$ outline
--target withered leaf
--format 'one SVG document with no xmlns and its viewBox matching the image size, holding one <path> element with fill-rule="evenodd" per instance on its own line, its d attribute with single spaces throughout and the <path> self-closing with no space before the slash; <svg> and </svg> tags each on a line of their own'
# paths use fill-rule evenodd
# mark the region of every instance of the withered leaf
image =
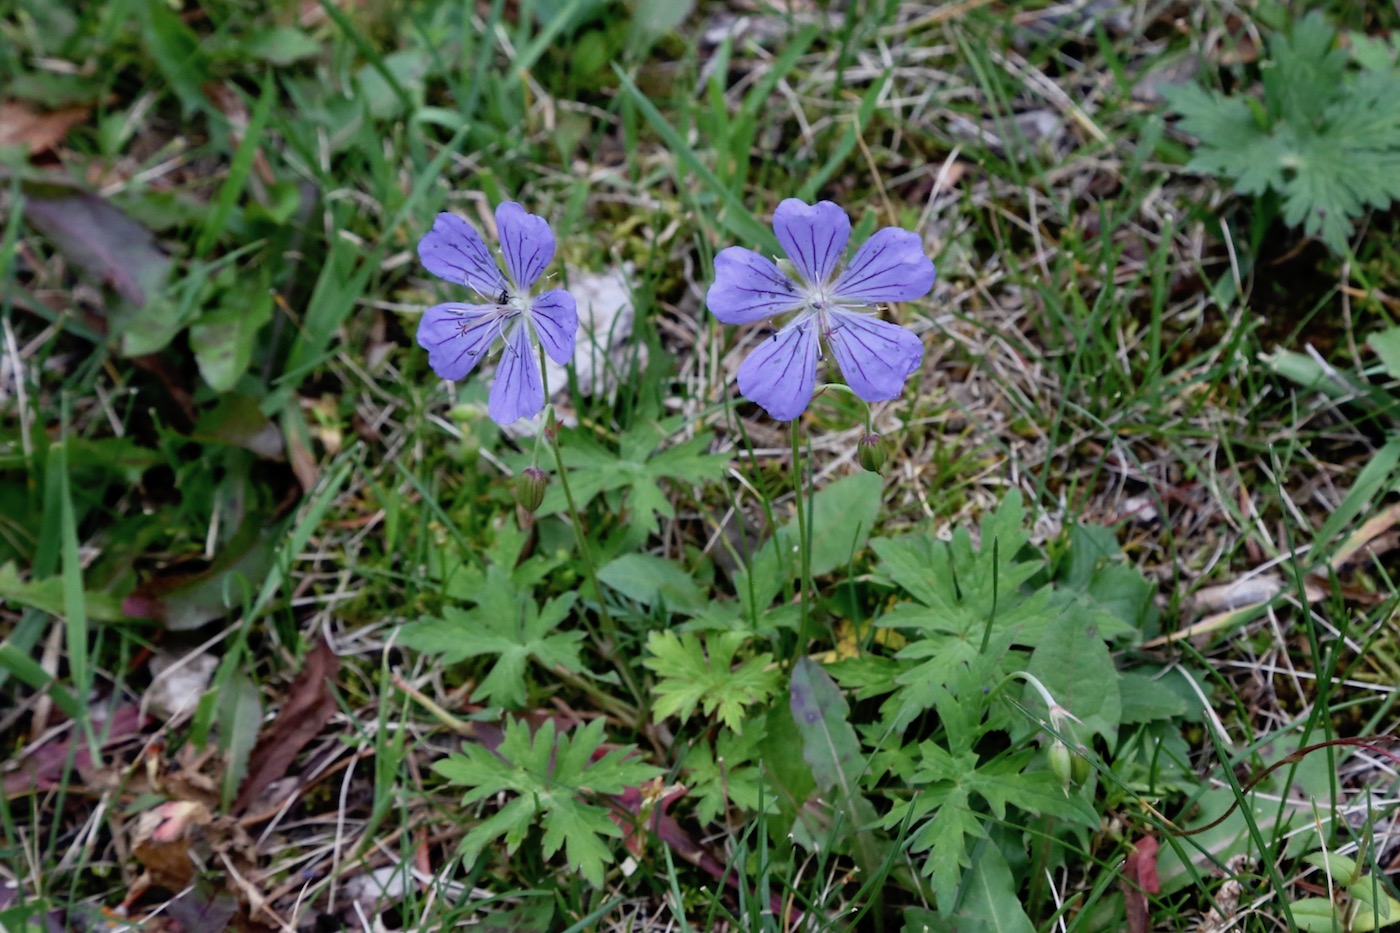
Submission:
<svg viewBox="0 0 1400 933">
<path fill-rule="evenodd" d="M 338 658 L 323 636 L 307 655 L 305 665 L 289 688 L 287 698 L 274 720 L 263 732 L 249 757 L 248 773 L 232 807 L 232 813 L 241 814 L 271 785 L 285 775 L 298 754 L 321 730 L 335 712 L 336 704 L 331 685 L 338 671 Z"/>
</svg>

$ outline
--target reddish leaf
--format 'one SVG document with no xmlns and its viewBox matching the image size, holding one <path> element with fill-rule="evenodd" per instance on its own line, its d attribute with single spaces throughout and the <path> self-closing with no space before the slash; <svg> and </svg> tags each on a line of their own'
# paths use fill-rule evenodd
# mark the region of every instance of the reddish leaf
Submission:
<svg viewBox="0 0 1400 933">
<path fill-rule="evenodd" d="M 628 787 L 621 793 L 612 797 L 616 809 L 608 815 L 623 832 L 625 846 L 633 856 L 640 858 L 643 853 L 645 838 L 638 830 L 647 823 L 655 831 L 660 819 L 666 815 L 670 805 L 686 793 L 687 789 L 680 785 L 667 786 L 662 778 L 659 777 L 641 787 Z"/>
<path fill-rule="evenodd" d="M 219 933 L 227 928 L 239 908 L 237 899 L 226 893 L 214 893 L 197 884 L 171 901 L 165 911 L 176 921 L 185 933 Z"/>
<path fill-rule="evenodd" d="M 157 248 L 149 231 L 110 203 L 92 194 L 79 192 L 58 197 L 28 196 L 24 204 L 25 217 L 60 249 L 70 260 L 104 285 L 110 286 L 134 306 L 141 307 L 165 286 L 171 264 L 170 258 Z"/>
<path fill-rule="evenodd" d="M 93 763 L 85 738 L 75 731 L 70 731 L 63 739 L 38 747 L 25 757 L 17 770 L 4 776 L 3 793 L 9 797 L 33 791 L 47 791 L 57 787 L 64 782 L 65 772 L 71 759 L 73 769 L 80 772 L 90 769 Z M 104 739 L 103 748 L 109 747 L 139 733 L 144 719 L 136 704 L 125 704 L 116 708 L 107 722 L 93 724 L 94 731 Z"/>
<path fill-rule="evenodd" d="M 1156 861 L 1159 845 L 1155 837 L 1145 836 L 1133 844 L 1133 850 L 1125 861 L 1119 883 L 1124 893 L 1129 933 L 1146 933 L 1150 928 L 1149 907 L 1146 895 L 1159 893 L 1160 889 Z"/>
<path fill-rule="evenodd" d="M 247 775 L 232 808 L 235 813 L 245 812 L 270 785 L 284 777 L 297 755 L 322 729 L 337 709 L 331 685 L 338 671 L 338 657 L 322 637 L 308 654 L 303 668 L 289 688 L 286 701 L 270 726 L 265 729 L 250 755 Z"/>
</svg>

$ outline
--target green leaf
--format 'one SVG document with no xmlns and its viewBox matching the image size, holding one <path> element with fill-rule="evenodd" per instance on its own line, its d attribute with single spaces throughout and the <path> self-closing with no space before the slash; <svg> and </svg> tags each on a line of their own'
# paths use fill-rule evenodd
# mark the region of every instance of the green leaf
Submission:
<svg viewBox="0 0 1400 933">
<path fill-rule="evenodd" d="M 426 653 L 440 655 L 448 664 L 480 656 L 496 656 L 496 661 L 471 696 L 475 700 L 517 708 L 524 706 L 527 696 L 526 666 L 532 661 L 548 669 L 557 665 L 569 671 L 581 671 L 580 644 L 586 635 L 577 631 L 554 631 L 568 615 L 577 595 L 569 592 L 540 608 L 530 597 L 513 598 L 514 590 L 505 579 L 506 573 L 494 565 L 489 568 L 482 603 L 470 610 L 447 608 L 442 616 L 403 626 L 399 638 L 404 645 Z"/>
<path fill-rule="evenodd" d="M 245 674 L 235 673 L 219 694 L 219 744 L 225 755 L 227 763 L 222 786 L 222 799 L 226 809 L 232 801 L 247 770 L 249 756 L 257 740 L 262 721 L 262 705 L 258 688 Z"/>
<path fill-rule="evenodd" d="M 859 797 L 859 782 L 866 765 L 857 737 L 848 720 L 849 706 L 837 685 L 817 663 L 803 656 L 793 666 L 790 685 L 790 701 L 794 720 L 803 739 L 803 757 L 811 767 L 817 786 L 828 793 L 837 792 L 842 799 L 853 800 Z"/>
<path fill-rule="evenodd" d="M 670 433 L 657 425 L 643 422 L 620 437 L 616 453 L 578 430 L 561 440 L 563 458 L 576 504 L 581 508 L 599 494 L 626 490 L 627 523 L 653 535 L 659 530 L 658 516 L 674 517 L 674 508 L 663 486 L 667 481 L 695 485 L 721 478 L 728 468 L 728 458 L 707 453 L 713 436 L 704 434 L 669 447 L 663 447 Z M 562 512 L 567 505 L 560 484 L 552 484 L 536 514 L 549 515 Z"/>
<path fill-rule="evenodd" d="M 1120 720 L 1122 724 L 1147 722 L 1186 717 L 1191 711 L 1191 705 L 1177 688 L 1181 681 L 1181 677 L 1164 677 L 1160 679 L 1147 672 L 1134 670 L 1122 672 L 1119 677 L 1120 709 Z"/>
<path fill-rule="evenodd" d="M 951 912 L 963 871 L 971 863 L 966 844 L 968 838 L 981 838 L 984 834 L 981 821 L 970 808 L 968 788 L 955 786 L 945 794 L 926 797 L 922 804 L 933 804 L 934 817 L 911 831 L 906 844 L 911 853 L 929 852 L 923 867 L 924 874 L 930 877 L 940 911 Z M 898 808 L 886 818 L 886 825 L 898 825 L 904 816 Z"/>
<path fill-rule="evenodd" d="M 285 66 L 317 55 L 322 50 L 322 45 L 302 30 L 289 26 L 276 26 L 258 32 L 244 42 L 243 47 L 248 56 L 279 66 Z"/>
<path fill-rule="evenodd" d="M 753 813 L 763 812 L 771 815 L 778 810 L 778 801 L 771 788 L 766 788 L 757 762 L 766 745 L 767 731 L 765 718 L 745 720 L 742 733 L 721 730 L 715 738 L 713 752 L 707 740 L 700 739 L 685 757 L 684 764 L 687 774 L 686 783 L 690 789 L 686 799 L 694 801 L 697 819 L 704 824 L 712 823 L 732 807 Z"/>
<path fill-rule="evenodd" d="M 1393 327 L 1373 333 L 1367 337 L 1366 343 L 1374 351 L 1384 367 L 1387 374 L 1391 379 L 1400 379 L 1400 327 Z"/>
<path fill-rule="evenodd" d="M 1396 69 L 1348 71 L 1345 53 L 1336 47 L 1335 33 L 1322 14 L 1316 11 L 1296 22 L 1290 35 L 1276 35 L 1269 44 L 1271 60 L 1263 66 L 1266 117 L 1261 125 L 1250 108 L 1251 97 L 1228 97 L 1190 85 L 1166 90 L 1167 101 L 1182 116 L 1181 127 L 1201 138 L 1189 169 L 1232 179 L 1240 192 L 1257 196 L 1271 190 L 1281 195 L 1284 221 L 1322 239 L 1335 253 L 1345 252 L 1354 221 L 1368 208 L 1384 209 L 1400 194 L 1400 73 Z"/>
<path fill-rule="evenodd" d="M 1299 929 L 1308 933 L 1332 933 L 1344 929 L 1331 900 L 1321 897 L 1308 897 L 1296 900 L 1289 905 L 1292 916 Z"/>
<path fill-rule="evenodd" d="M 632 747 L 614 749 L 592 761 L 603 741 L 603 720 L 597 718 L 571 735 L 557 735 L 553 720 L 547 720 L 532 738 L 527 722 L 512 719 L 506 722 L 504 739 L 494 753 L 481 745 L 466 745 L 462 752 L 438 762 L 433 768 L 450 782 L 468 787 L 464 802 L 471 803 L 506 794 L 514 796 L 501 810 L 469 831 L 461 843 L 464 860 L 473 861 L 492 843 L 503 838 L 508 856 L 515 852 L 537 821 L 545 827 L 542 842 L 544 858 L 551 858 L 563 847 L 567 863 L 597 888 L 603 885 L 605 864 L 613 858 L 602 837 L 619 837 L 622 831 L 609 818 L 606 804 L 592 803 L 590 796 L 616 794 L 656 777 L 661 771 L 632 756 Z"/>
<path fill-rule="evenodd" d="M 810 570 L 815 577 L 848 565 L 865 545 L 871 531 L 877 522 L 882 504 L 883 479 L 877 474 L 865 472 L 842 478 L 817 492 L 812 501 Z M 786 582 L 800 573 L 798 523 L 795 516 L 759 549 L 748 568 L 736 576 L 735 590 L 746 605 L 747 615 L 760 615 L 766 610 Z M 750 599 L 750 580 L 755 593 L 752 606 L 748 606 Z"/>
<path fill-rule="evenodd" d="M 1400 902 L 1391 896 L 1375 877 L 1360 877 L 1348 887 L 1348 892 L 1353 900 L 1349 929 L 1358 933 L 1363 933 L 1390 926 L 1394 919 L 1400 916 Z"/>
<path fill-rule="evenodd" d="M 648 608 L 663 606 L 675 614 L 693 615 L 703 611 L 708 605 L 704 595 L 689 574 L 676 562 L 648 554 L 628 554 L 615 559 L 598 570 L 599 580 L 628 598 Z"/>
<path fill-rule="evenodd" d="M 1106 645 L 1092 627 L 1086 627 L 1082 619 L 1074 615 L 1062 615 L 1052 621 L 1046 636 L 1031 655 L 1027 671 L 1041 681 L 1058 703 L 1081 721 L 1082 728 L 1102 735 L 1113 746 L 1121 717 L 1121 702 L 1118 672 Z M 1027 708 L 1042 716 L 1048 715 L 1044 702 L 1028 684 L 1022 700 Z M 1065 728 L 1073 733 L 1080 727 L 1068 722 Z M 1075 735 L 1080 742 L 1088 737 Z"/>
<path fill-rule="evenodd" d="M 251 287 L 238 288 L 225 294 L 223 303 L 216 309 L 202 314 L 190 329 L 190 343 L 202 378 L 214 390 L 221 393 L 230 391 L 249 367 L 260 329 L 272 318 L 274 308 L 271 290 L 255 280 Z"/>
<path fill-rule="evenodd" d="M 209 79 L 207 61 L 200 48 L 199 38 L 191 28 L 186 25 L 169 3 L 142 3 L 137 7 L 143 13 L 141 27 L 143 42 L 148 53 L 179 101 L 186 116 L 207 106 L 202 89 Z"/>
<path fill-rule="evenodd" d="M 727 728 L 740 732 L 745 708 L 768 700 L 778 688 L 778 671 L 769 669 L 773 656 L 764 652 L 734 666 L 734 657 L 746 640 L 742 634 L 730 632 L 706 633 L 703 638 L 693 632 L 678 636 L 674 633 L 654 631 L 648 637 L 647 646 L 650 656 L 642 663 L 661 678 L 655 687 L 654 715 L 661 717 L 676 715 L 685 721 L 700 707 L 706 716 L 717 715 Z"/>
<path fill-rule="evenodd" d="M 0 564 L 0 601 L 8 602 L 18 606 L 26 606 L 57 617 L 65 617 L 65 587 L 61 577 L 54 576 L 38 581 L 22 580 L 14 563 Z M 119 600 L 105 593 L 86 592 L 84 596 L 85 616 L 92 621 L 110 622 L 125 619 Z"/>
<path fill-rule="evenodd" d="M 1002 852 L 991 839 L 982 839 L 973 851 L 972 866 L 963 883 L 959 904 L 959 913 L 983 921 L 987 929 L 999 933 L 1035 933 L 1036 929 L 1021 906 L 1018 885 Z"/>
<path fill-rule="evenodd" d="M 875 843 L 874 832 L 878 822 L 873 808 L 860 792 L 860 780 L 867 767 L 857 736 L 849 721 L 849 706 L 837 685 L 817 663 L 802 656 L 793 666 L 790 684 L 790 704 L 794 722 L 802 738 L 803 758 L 811 767 L 816 786 L 831 796 L 844 813 L 843 837 L 853 839 L 855 856 L 862 871 L 869 874 L 878 871 L 881 863 L 881 847 Z"/>
<path fill-rule="evenodd" d="M 1331 879 L 1332 883 L 1347 888 L 1361 876 L 1355 859 L 1329 851 L 1319 851 L 1305 856 L 1303 861 L 1320 869 Z"/>
</svg>

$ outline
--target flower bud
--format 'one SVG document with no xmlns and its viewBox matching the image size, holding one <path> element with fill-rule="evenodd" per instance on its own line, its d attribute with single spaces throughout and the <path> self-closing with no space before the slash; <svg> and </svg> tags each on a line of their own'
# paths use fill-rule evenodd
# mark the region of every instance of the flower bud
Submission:
<svg viewBox="0 0 1400 933">
<path fill-rule="evenodd" d="M 1076 785 L 1081 785 L 1088 780 L 1091 770 L 1091 764 L 1087 756 L 1081 751 L 1073 754 L 1072 760 L 1071 775 Z"/>
<path fill-rule="evenodd" d="M 865 470 L 880 473 L 888 457 L 887 446 L 881 435 L 871 433 L 863 436 L 858 440 L 857 460 Z"/>
<path fill-rule="evenodd" d="M 1067 746 L 1061 741 L 1056 739 L 1048 750 L 1049 766 L 1051 771 L 1067 789 L 1074 784 L 1074 771 L 1073 755 Z"/>
<path fill-rule="evenodd" d="M 544 498 L 547 482 L 547 475 L 536 467 L 527 467 L 518 474 L 515 481 L 515 496 L 520 506 L 527 511 L 533 513 L 539 508 Z"/>
<path fill-rule="evenodd" d="M 483 414 L 482 406 L 471 403 L 460 403 L 453 406 L 448 413 L 448 417 L 453 423 L 462 424 L 479 420 Z"/>
</svg>

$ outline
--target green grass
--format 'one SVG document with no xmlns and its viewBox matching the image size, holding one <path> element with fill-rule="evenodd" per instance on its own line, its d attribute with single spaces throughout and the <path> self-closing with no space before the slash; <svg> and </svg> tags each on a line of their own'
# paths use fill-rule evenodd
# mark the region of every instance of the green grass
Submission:
<svg viewBox="0 0 1400 933">
<path fill-rule="evenodd" d="M 0 105 L 87 111 L 37 153 L 0 148 L 0 698 L 6 791 L 0 798 L 0 926 L 80 921 L 122 907 L 138 922 L 227 902 L 245 924 L 363 923 L 430 929 L 487 918 L 506 929 L 793 929 L 795 909 L 816 929 L 1125 929 L 1133 896 L 1122 872 L 1134 841 L 1155 837 L 1163 889 L 1143 901 L 1155 929 L 1187 929 L 1213 911 L 1244 929 L 1332 929 L 1319 889 L 1359 900 L 1395 896 L 1387 829 L 1396 809 L 1384 754 L 1333 744 L 1251 782 L 1300 746 L 1395 732 L 1390 518 L 1397 473 L 1388 376 L 1364 341 L 1393 322 L 1400 287 L 1389 213 L 1368 218 L 1345 266 L 1280 224 L 1273 207 L 1181 170 L 1192 149 L 1140 83 L 1164 62 L 1201 60 L 1206 83 L 1253 88 L 1258 65 L 1218 56 L 1242 40 L 1241 11 L 1209 7 L 1184 25 L 1129 12 L 1101 23 L 1046 5 L 814 4 L 813 10 L 701 4 L 675 24 L 672 4 L 542 0 L 469 4 L 22 3 L 0 26 Z M 871 412 L 892 453 L 880 482 L 855 463 L 866 409 L 844 392 L 820 393 L 795 437 L 737 395 L 733 370 L 763 331 L 722 327 L 703 307 L 715 253 L 732 244 L 778 253 L 769 218 L 783 197 L 837 200 L 851 215 L 856 241 L 889 224 L 919 231 L 940 272 L 933 294 L 889 313 L 924 339 L 925 363 L 903 397 Z M 515 199 L 554 224 L 557 285 L 623 269 L 635 314 L 631 336 L 605 365 L 607 392 L 564 391 L 547 499 L 536 515 L 517 508 L 512 477 L 537 456 L 536 442 L 486 419 L 486 374 L 446 387 L 413 341 L 419 311 L 461 293 L 420 268 L 415 244 L 443 209 L 483 225 L 497 202 Z M 602 719 L 605 744 L 661 775 L 618 796 L 591 761 L 546 767 L 547 805 L 578 820 L 556 839 L 547 819 L 504 822 L 524 797 L 474 791 L 490 769 L 436 771 L 449 756 L 495 744 L 513 717 L 573 735 Z M 254 748 L 321 636 L 341 657 L 331 713 L 253 811 L 232 809 Z M 153 876 L 147 817 L 172 804 L 201 806 L 200 869 Z M 159 667 L 214 658 L 180 713 L 157 708 Z M 1215 587 L 1264 577 L 1277 595 L 1228 616 Z M 514 614 L 523 603 L 569 607 L 543 649 Z M 1335 3 L 1335 23 L 1379 35 L 1397 24 L 1361 5 Z M 1054 743 L 1068 743 L 1080 773 L 1050 794 Z M 1318 391 L 1298 356 L 1310 345 L 1339 374 Z M 1319 851 L 1356 858 L 1356 878 L 1328 880 Z M 1027 672 L 1083 723 L 1050 715 Z M 581 864 L 570 847 L 596 835 L 606 855 Z M 499 662 L 519 649 L 522 667 L 478 690 Z M 1283 13 L 1262 7 L 1250 28 L 1280 29 Z"/>
</svg>

